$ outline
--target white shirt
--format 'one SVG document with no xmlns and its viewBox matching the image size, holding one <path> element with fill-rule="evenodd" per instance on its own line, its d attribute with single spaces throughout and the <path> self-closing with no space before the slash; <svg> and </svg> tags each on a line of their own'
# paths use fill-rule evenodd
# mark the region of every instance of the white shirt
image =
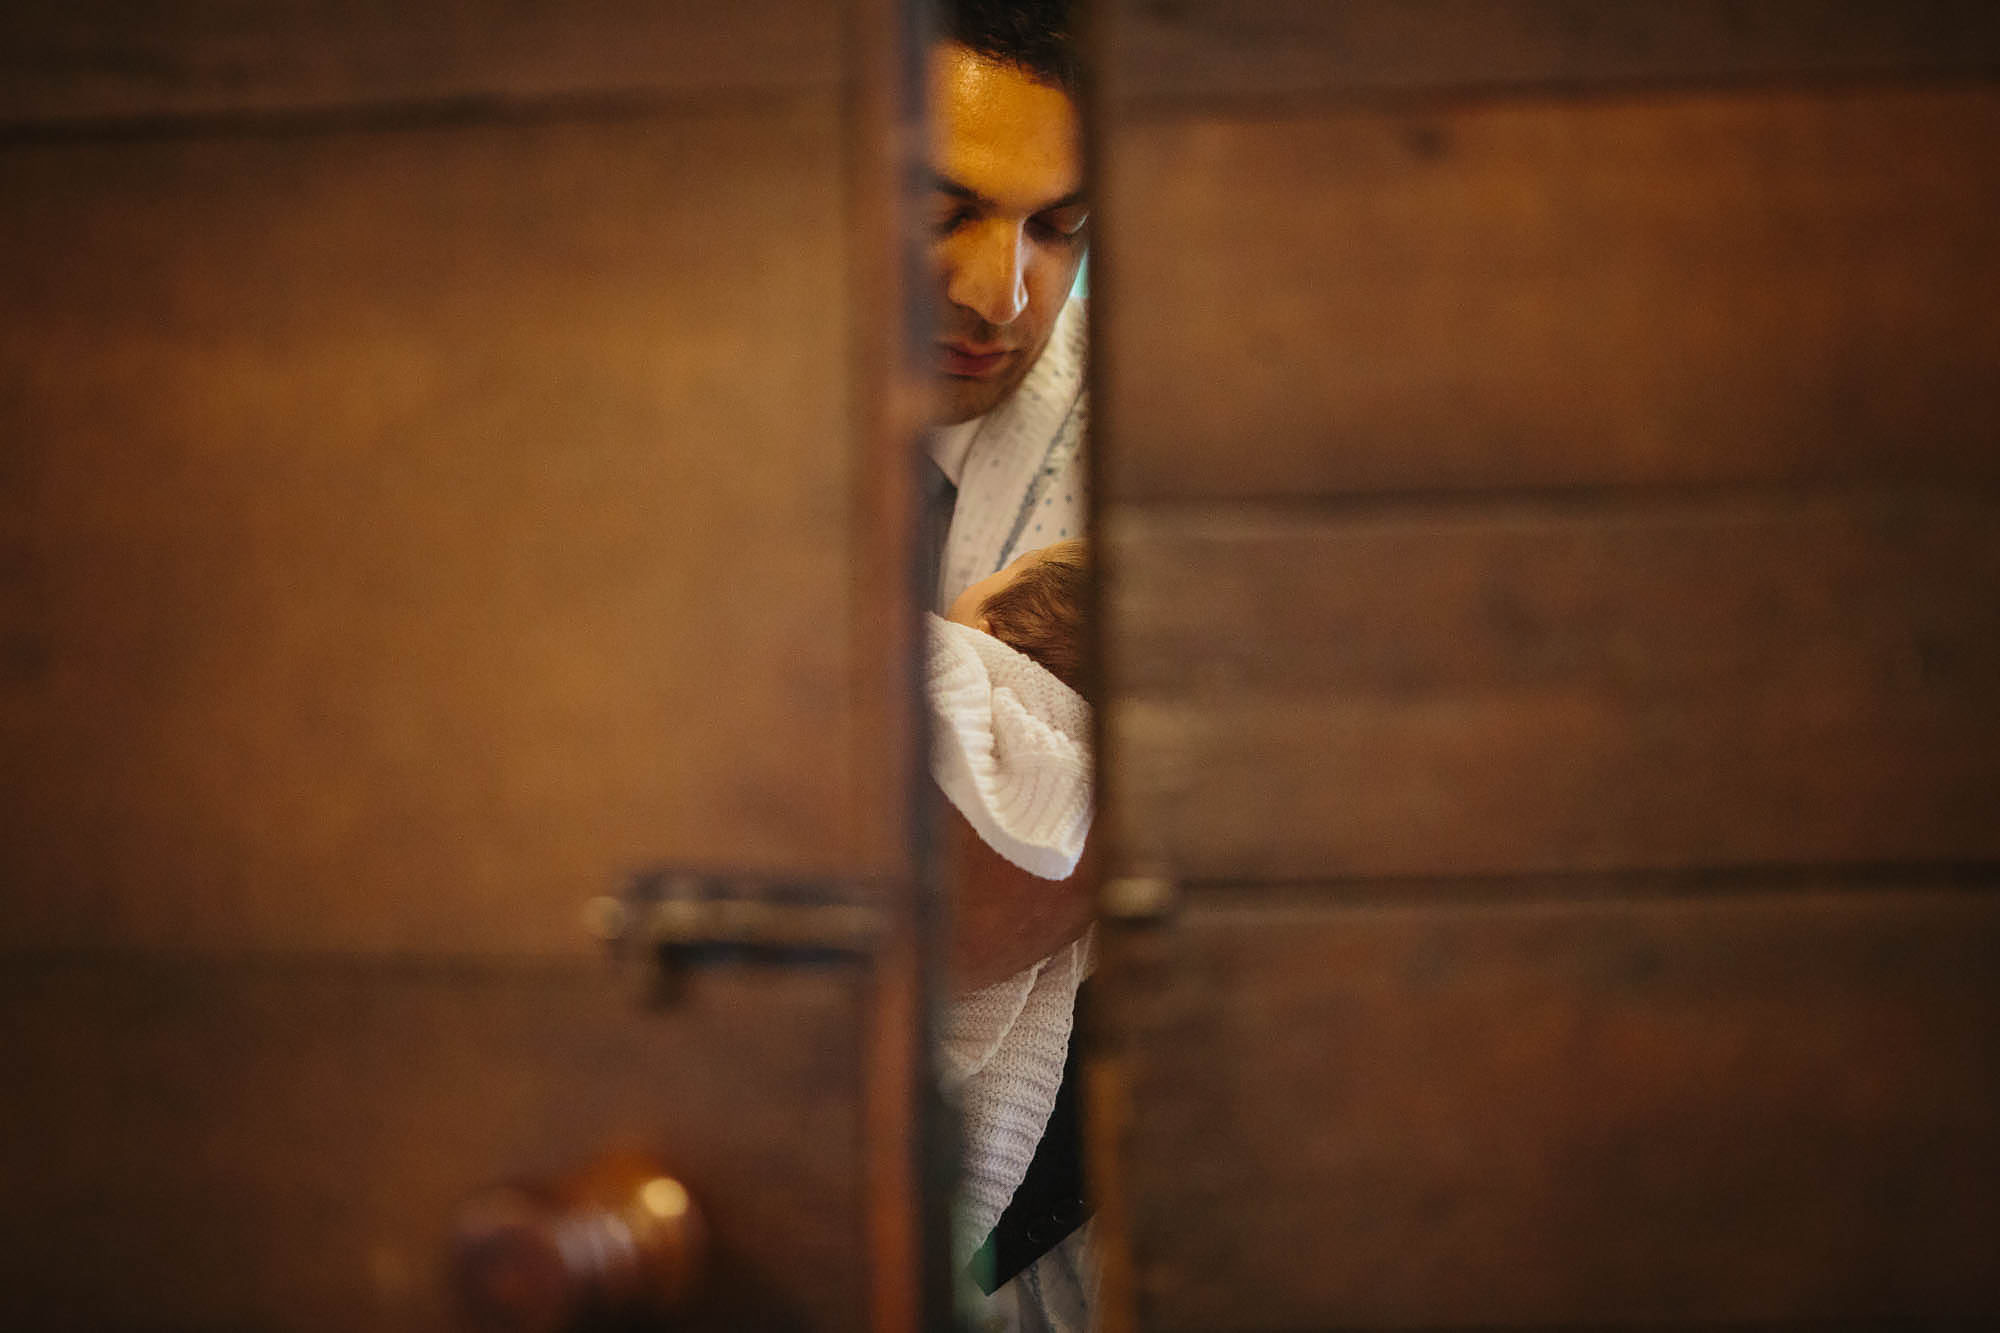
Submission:
<svg viewBox="0 0 2000 1333">
<path fill-rule="evenodd" d="M 976 435 L 988 418 L 981 416 L 964 422 L 934 429 L 929 435 L 926 447 L 931 457 L 954 487 L 960 486 L 965 464 Z"/>
</svg>

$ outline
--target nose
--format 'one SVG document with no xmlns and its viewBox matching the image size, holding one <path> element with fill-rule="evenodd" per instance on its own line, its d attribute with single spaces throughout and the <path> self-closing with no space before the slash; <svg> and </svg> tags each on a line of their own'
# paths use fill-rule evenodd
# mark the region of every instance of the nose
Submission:
<svg viewBox="0 0 2000 1333">
<path fill-rule="evenodd" d="M 1028 257 L 1024 228 L 995 217 L 964 238 L 947 283 L 946 297 L 952 303 L 972 311 L 988 324 L 1002 326 L 1012 323 L 1027 308 L 1028 296 L 1024 275 Z"/>
</svg>

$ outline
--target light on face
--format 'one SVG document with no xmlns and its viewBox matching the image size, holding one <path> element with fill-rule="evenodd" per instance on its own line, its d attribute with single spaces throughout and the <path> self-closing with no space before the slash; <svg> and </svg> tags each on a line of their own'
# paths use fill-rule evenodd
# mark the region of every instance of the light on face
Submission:
<svg viewBox="0 0 2000 1333">
<path fill-rule="evenodd" d="M 930 66 L 932 121 L 929 167 L 934 183 L 930 208 L 931 254 L 938 282 L 939 423 L 965 421 L 992 409 L 1021 382 L 1046 344 L 1074 282 L 1083 253 L 1089 209 L 1084 194 L 1081 122 L 1073 97 L 1020 69 L 947 41 L 932 48 Z"/>
</svg>

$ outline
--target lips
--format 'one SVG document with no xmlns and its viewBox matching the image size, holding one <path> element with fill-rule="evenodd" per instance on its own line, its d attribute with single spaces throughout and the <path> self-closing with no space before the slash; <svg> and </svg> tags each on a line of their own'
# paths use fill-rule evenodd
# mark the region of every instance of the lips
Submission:
<svg viewBox="0 0 2000 1333">
<path fill-rule="evenodd" d="M 997 372 L 1011 355 L 1010 348 L 986 348 L 971 344 L 946 342 L 938 344 L 942 369 L 948 374 L 968 378 L 985 378 Z"/>
</svg>

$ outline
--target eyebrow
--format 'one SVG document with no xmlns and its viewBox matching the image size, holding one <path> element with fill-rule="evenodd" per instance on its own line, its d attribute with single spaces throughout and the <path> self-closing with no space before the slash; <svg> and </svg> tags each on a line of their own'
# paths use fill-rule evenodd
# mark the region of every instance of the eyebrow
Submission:
<svg viewBox="0 0 2000 1333">
<path fill-rule="evenodd" d="M 987 211 L 1001 211 L 996 201 L 949 178 L 933 172 L 929 175 L 930 188 L 968 202 L 976 204 Z M 1087 203 L 1087 190 L 1079 189 L 1058 199 L 1031 210 L 1033 214 L 1047 213 Z"/>
</svg>

